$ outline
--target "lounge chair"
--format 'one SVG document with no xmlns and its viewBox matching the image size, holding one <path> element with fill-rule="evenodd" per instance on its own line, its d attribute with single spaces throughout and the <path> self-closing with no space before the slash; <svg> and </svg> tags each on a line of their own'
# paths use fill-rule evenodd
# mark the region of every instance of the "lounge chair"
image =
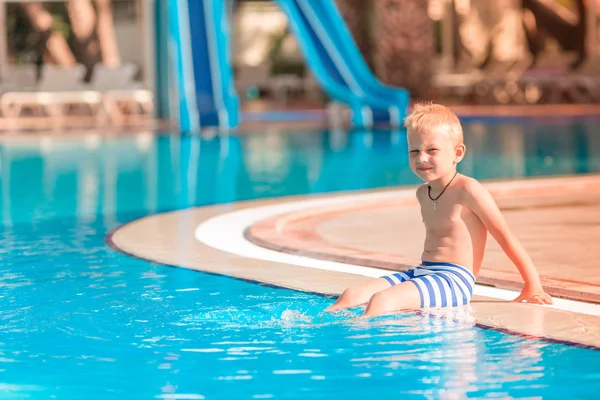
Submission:
<svg viewBox="0 0 600 400">
<path fill-rule="evenodd" d="M 256 66 L 241 66 L 237 68 L 237 75 L 235 79 L 235 85 L 241 97 L 246 98 L 248 91 L 252 86 L 260 90 L 271 90 L 271 85 L 270 79 L 271 77 L 271 65 L 268 61 L 261 64 Z"/>
<path fill-rule="evenodd" d="M 153 111 L 153 96 L 150 90 L 145 89 L 143 84 L 135 79 L 138 70 L 137 66 L 130 64 L 124 64 L 117 67 L 110 67 L 103 65 L 99 65 L 95 66 L 90 84 L 89 85 L 93 90 L 98 91 L 102 94 L 102 102 L 104 110 L 113 121 L 120 121 L 123 115 L 122 108 L 124 104 L 135 105 L 142 113 L 149 114 Z"/>
<path fill-rule="evenodd" d="M 81 65 L 69 66 L 43 65 L 40 79 L 37 85 L 28 89 L 22 88 L 4 93 L 0 99 L 0 105 L 4 112 L 12 113 L 14 117 L 18 117 L 23 107 L 33 107 L 40 106 L 49 115 L 55 117 L 62 117 L 65 113 L 65 107 L 71 105 L 84 105 L 88 107 L 92 114 L 96 114 L 103 97 L 99 92 L 87 89 L 82 82 L 85 72 L 85 67 Z"/>
<path fill-rule="evenodd" d="M 0 100 L 5 93 L 18 91 L 21 90 L 26 90 L 28 91 L 35 87 L 37 78 L 36 66 L 32 64 L 28 64 L 24 65 L 13 65 L 7 66 L 2 70 L 0 70 Z M 18 116 L 21 111 L 21 106 L 18 104 L 13 105 L 9 104 L 5 104 L 0 101 L 0 111 L 4 117 L 11 117 Z"/>
<path fill-rule="evenodd" d="M 302 83 L 304 94 L 306 99 L 321 102 L 325 101 L 325 96 L 321 88 L 320 84 L 311 71 L 307 68 L 304 78 L 302 79 Z"/>
</svg>

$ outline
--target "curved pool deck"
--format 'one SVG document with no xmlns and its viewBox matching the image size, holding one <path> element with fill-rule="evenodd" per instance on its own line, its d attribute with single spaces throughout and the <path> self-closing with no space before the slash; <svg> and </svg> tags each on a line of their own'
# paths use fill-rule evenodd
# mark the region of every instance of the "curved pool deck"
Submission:
<svg viewBox="0 0 600 400">
<path fill-rule="evenodd" d="M 347 287 L 394 270 L 404 270 L 418 262 L 424 234 L 413 188 L 272 199 L 189 209 L 150 216 L 125 225 L 113 232 L 106 240 L 118 250 L 153 262 L 224 275 L 298 290 L 337 296 Z M 451 310 L 425 309 L 421 313 L 460 319 L 469 323 L 517 334 L 600 348 L 600 282 L 597 239 L 600 235 L 600 175 L 581 176 L 486 183 L 515 233 L 527 249 L 535 262 L 546 288 L 555 298 L 555 306 L 540 306 L 510 302 L 517 295 L 521 282 L 518 273 L 494 241 L 490 238 L 472 304 Z"/>
</svg>

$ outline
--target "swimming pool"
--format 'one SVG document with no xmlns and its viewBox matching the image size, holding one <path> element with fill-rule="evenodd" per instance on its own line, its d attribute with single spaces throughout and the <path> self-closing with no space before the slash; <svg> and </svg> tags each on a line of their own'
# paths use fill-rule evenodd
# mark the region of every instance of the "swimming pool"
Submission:
<svg viewBox="0 0 600 400">
<path fill-rule="evenodd" d="M 528 339 L 445 320 L 410 314 L 363 323 L 351 322 L 348 316 L 324 316 L 318 313 L 331 299 L 187 270 L 150 264 L 115 252 L 104 244 L 105 235 L 120 225 L 149 214 L 188 207 L 267 197 L 413 184 L 418 182 L 408 168 L 405 139 L 402 132 L 356 132 L 350 134 L 330 132 L 266 133 L 224 137 L 129 135 L 110 137 L 95 135 L 19 138 L 0 143 L 1 206 L 0 297 L 0 397 L 221 399 L 244 398 L 358 398 L 401 395 L 407 398 L 501 397 L 594 398 L 600 389 L 600 353 L 595 350 Z M 593 133 L 598 120 L 561 121 L 490 124 L 471 120 L 465 126 L 468 155 L 461 165 L 462 171 L 482 179 L 600 172 L 600 136 Z"/>
</svg>

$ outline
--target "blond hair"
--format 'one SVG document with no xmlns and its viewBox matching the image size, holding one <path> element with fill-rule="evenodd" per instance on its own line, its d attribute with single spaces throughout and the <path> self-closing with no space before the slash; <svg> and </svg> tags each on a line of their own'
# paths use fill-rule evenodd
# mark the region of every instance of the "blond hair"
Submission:
<svg viewBox="0 0 600 400">
<path fill-rule="evenodd" d="M 415 104 L 411 113 L 405 120 L 404 124 L 407 129 L 418 132 L 430 131 L 436 128 L 441 127 L 447 131 L 455 144 L 463 144 L 463 134 L 462 127 L 458 118 L 454 112 L 448 107 L 430 102 Z"/>
</svg>

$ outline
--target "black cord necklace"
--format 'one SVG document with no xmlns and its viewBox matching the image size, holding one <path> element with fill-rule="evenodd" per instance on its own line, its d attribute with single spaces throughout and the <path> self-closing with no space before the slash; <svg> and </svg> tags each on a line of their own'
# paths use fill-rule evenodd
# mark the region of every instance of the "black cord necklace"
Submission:
<svg viewBox="0 0 600 400">
<path fill-rule="evenodd" d="M 428 185 L 428 196 L 433 202 L 433 206 L 434 210 L 437 210 L 437 201 L 443 194 L 448 187 L 452 182 L 456 176 L 458 172 L 457 170 L 452 178 L 437 197 L 433 198 L 432 199 L 431 192 L 431 187 L 432 186 Z"/>
</svg>

